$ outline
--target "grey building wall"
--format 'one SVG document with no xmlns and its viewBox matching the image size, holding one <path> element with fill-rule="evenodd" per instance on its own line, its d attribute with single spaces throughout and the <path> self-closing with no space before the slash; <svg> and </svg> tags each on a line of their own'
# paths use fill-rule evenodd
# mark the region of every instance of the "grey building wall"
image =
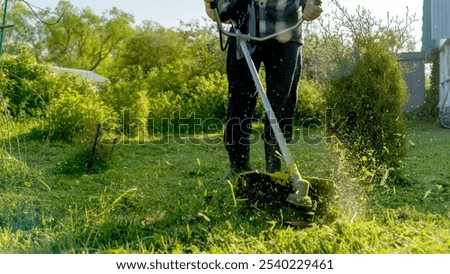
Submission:
<svg viewBox="0 0 450 274">
<path fill-rule="evenodd" d="M 404 79 L 407 84 L 408 90 L 408 100 L 405 109 L 406 112 L 415 110 L 420 107 L 425 103 L 425 66 L 426 54 L 421 52 L 409 52 L 407 53 L 401 53 L 399 56 L 399 60 L 405 68 L 406 70 L 403 75 Z"/>
<path fill-rule="evenodd" d="M 437 42 L 436 46 L 439 46 L 440 40 L 450 38 L 450 0 L 431 0 L 432 32 L 432 39 Z"/>
<path fill-rule="evenodd" d="M 444 39 L 450 38 L 450 0 L 423 0 L 423 15 L 422 19 L 423 23 L 422 32 L 422 52 L 426 52 L 430 53 L 432 49 L 439 47 L 440 41 Z"/>
<path fill-rule="evenodd" d="M 431 13 L 432 15 L 431 6 L 431 0 L 423 0 L 423 7 L 422 28 L 422 46 L 421 51 L 430 53 L 431 52 L 433 47 L 434 47 L 434 42 L 432 39 L 432 26 Z"/>
</svg>

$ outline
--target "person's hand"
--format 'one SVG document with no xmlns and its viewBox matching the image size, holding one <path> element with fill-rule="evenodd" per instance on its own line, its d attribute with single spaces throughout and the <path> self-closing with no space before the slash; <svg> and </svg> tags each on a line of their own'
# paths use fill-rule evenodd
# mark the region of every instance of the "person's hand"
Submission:
<svg viewBox="0 0 450 274">
<path fill-rule="evenodd" d="M 214 10 L 213 11 L 211 4 L 216 0 L 204 0 L 205 8 L 205 10 L 209 18 L 215 21 L 216 21 Z"/>
<path fill-rule="evenodd" d="M 222 9 L 220 13 L 220 17 L 221 21 L 226 22 L 230 20 L 231 19 L 237 21 L 241 19 L 247 14 L 249 7 L 253 0 L 230 0 L 225 2 L 222 6 Z"/>
<path fill-rule="evenodd" d="M 204 0 L 205 6 L 208 8 L 212 9 L 211 4 L 212 3 L 216 0 Z"/>
<path fill-rule="evenodd" d="M 303 9 L 303 14 L 302 16 L 305 21 L 312 21 L 316 19 L 320 16 L 323 11 L 320 5 L 320 1 L 314 0 L 307 0 L 307 1 Z M 317 1 L 317 5 L 316 3 Z"/>
</svg>

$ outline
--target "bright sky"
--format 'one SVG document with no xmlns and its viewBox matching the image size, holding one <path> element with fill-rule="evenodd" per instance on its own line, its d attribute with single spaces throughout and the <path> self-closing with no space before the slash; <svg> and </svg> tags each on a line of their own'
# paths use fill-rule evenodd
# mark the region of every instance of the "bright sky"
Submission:
<svg viewBox="0 0 450 274">
<path fill-rule="evenodd" d="M 186 22 L 196 19 L 201 20 L 207 16 L 204 13 L 203 0 L 166 0 L 164 1 L 156 0 L 73 0 L 70 2 L 75 6 L 80 8 L 89 7 L 95 12 L 99 14 L 113 7 L 117 8 L 131 14 L 135 17 L 137 23 L 147 20 L 151 20 L 157 22 L 166 27 L 175 27 L 179 26 L 180 20 Z M 422 10 L 423 0 L 378 0 L 374 1 L 366 0 L 340 0 L 339 2 L 346 7 L 349 11 L 353 11 L 359 6 L 363 7 L 372 11 L 375 16 L 380 19 L 385 19 L 388 13 L 392 16 L 398 15 L 400 18 L 404 18 L 406 13 L 408 7 L 411 14 L 416 14 L 416 18 L 420 20 L 414 26 L 416 39 L 419 43 L 421 39 L 422 23 Z M 56 0 L 25 0 L 36 6 L 53 8 L 60 1 Z M 325 8 L 328 0 L 322 0 Z"/>
</svg>

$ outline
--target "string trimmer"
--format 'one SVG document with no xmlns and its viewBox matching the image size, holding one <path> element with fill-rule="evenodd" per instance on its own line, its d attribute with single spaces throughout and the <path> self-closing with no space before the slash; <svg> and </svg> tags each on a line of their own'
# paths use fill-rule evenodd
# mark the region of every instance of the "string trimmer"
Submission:
<svg viewBox="0 0 450 274">
<path fill-rule="evenodd" d="M 277 197 L 284 197 L 285 201 L 282 206 L 282 212 L 285 223 L 292 225 L 304 226 L 312 223 L 317 204 L 310 196 L 311 181 L 319 186 L 324 185 L 326 189 L 333 183 L 328 180 L 314 178 L 314 180 L 308 180 L 301 175 L 297 166 L 287 146 L 287 143 L 275 115 L 262 84 L 250 53 L 247 42 L 251 41 L 262 42 L 276 37 L 290 31 L 293 31 L 302 25 L 303 19 L 293 26 L 282 31 L 263 37 L 252 37 L 251 35 L 242 33 L 238 24 L 233 20 L 231 20 L 235 32 L 226 31 L 221 23 L 219 11 L 217 4 L 218 1 L 214 1 L 211 6 L 215 11 L 216 20 L 220 33 L 230 37 L 235 37 L 241 48 L 255 84 L 258 94 L 262 101 L 266 114 L 267 119 L 269 119 L 271 127 L 287 168 L 287 173 L 279 172 L 273 174 L 264 172 L 254 171 L 239 174 L 237 178 L 237 184 L 243 187 L 251 188 L 258 185 L 266 187 L 268 191 L 272 184 L 282 187 L 271 188 L 278 190 L 273 194 Z"/>
</svg>

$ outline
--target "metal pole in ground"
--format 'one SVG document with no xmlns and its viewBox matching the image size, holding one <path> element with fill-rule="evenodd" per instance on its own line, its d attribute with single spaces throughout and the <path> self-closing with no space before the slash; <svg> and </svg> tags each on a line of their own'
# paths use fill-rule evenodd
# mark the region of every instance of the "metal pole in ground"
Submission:
<svg viewBox="0 0 450 274">
<path fill-rule="evenodd" d="M 13 26 L 11 25 L 6 25 L 6 18 L 8 7 L 8 0 L 5 0 L 4 4 L 3 5 L 3 10 L 2 23 L 0 27 L 0 32 L 1 30 L 0 37 L 0 60 L 3 53 L 3 43 L 5 36 L 5 29 Z"/>
</svg>

